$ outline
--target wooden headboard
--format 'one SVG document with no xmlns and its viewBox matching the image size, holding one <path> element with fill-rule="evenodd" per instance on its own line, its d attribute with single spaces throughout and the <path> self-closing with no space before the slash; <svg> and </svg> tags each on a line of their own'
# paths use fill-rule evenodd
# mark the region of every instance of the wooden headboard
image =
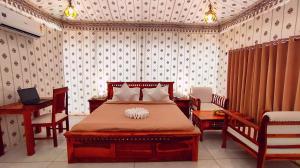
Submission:
<svg viewBox="0 0 300 168">
<path fill-rule="evenodd" d="M 155 88 L 159 83 L 163 86 L 168 86 L 168 90 L 170 99 L 173 100 L 173 86 L 174 82 L 126 82 L 127 84 L 130 88 L 134 87 L 138 87 L 141 88 L 140 93 L 140 100 L 142 97 L 142 89 L 145 88 Z M 113 87 L 121 87 L 124 82 L 107 82 L 107 99 L 112 99 L 113 95 Z"/>
</svg>

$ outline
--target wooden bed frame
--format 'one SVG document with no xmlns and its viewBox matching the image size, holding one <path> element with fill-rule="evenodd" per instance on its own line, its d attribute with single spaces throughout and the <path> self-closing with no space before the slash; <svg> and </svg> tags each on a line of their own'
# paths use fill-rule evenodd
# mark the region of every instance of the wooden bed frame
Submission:
<svg viewBox="0 0 300 168">
<path fill-rule="evenodd" d="M 159 131 L 155 132 L 151 131 L 108 131 L 86 132 L 75 132 L 69 131 L 64 134 L 67 140 L 68 163 L 85 162 L 125 162 L 156 161 L 198 161 L 198 146 L 200 135 L 200 131 L 196 129 L 192 131 Z M 163 86 L 168 85 L 170 98 L 173 98 L 173 82 L 126 82 L 130 87 L 151 88 L 156 87 L 158 83 L 161 83 Z M 111 99 L 113 94 L 113 87 L 119 87 L 125 82 L 108 82 L 108 99 Z"/>
</svg>

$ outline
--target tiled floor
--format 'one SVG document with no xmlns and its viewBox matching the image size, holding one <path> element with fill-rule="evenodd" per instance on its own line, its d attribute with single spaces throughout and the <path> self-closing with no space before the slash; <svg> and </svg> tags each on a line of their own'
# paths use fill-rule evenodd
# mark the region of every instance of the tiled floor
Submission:
<svg viewBox="0 0 300 168">
<path fill-rule="evenodd" d="M 220 132 L 216 131 L 217 132 L 207 132 L 204 137 L 204 141 L 200 143 L 199 150 L 199 162 L 161 162 L 139 163 L 95 163 L 73 164 L 68 164 L 67 162 L 66 143 L 63 135 L 61 133 L 59 137 L 58 147 L 54 148 L 51 140 L 39 141 L 36 142 L 36 154 L 32 156 L 26 156 L 26 152 L 25 145 L 20 145 L 6 153 L 4 156 L 0 157 L 0 168 L 71 168 L 86 168 L 84 167 L 93 168 L 165 168 L 169 167 L 176 168 L 256 168 L 256 161 L 248 154 L 242 150 L 236 143 L 229 141 L 227 149 L 221 149 L 221 137 Z M 290 162 L 284 161 L 268 161 L 265 168 L 296 168 L 299 167 Z M 70 125 L 76 123 L 84 117 L 73 116 L 71 119 Z"/>
</svg>

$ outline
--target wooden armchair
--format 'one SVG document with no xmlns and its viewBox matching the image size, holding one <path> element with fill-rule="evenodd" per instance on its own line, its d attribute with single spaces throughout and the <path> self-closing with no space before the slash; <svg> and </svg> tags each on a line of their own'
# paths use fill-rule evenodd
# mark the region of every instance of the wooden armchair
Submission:
<svg viewBox="0 0 300 168">
<path fill-rule="evenodd" d="M 191 90 L 191 92 L 189 96 L 191 101 L 191 109 L 194 110 L 204 110 L 202 111 L 208 110 L 206 111 L 220 110 L 227 109 L 228 99 L 224 97 L 212 93 L 212 89 L 208 87 L 192 87 Z"/>
<path fill-rule="evenodd" d="M 62 88 L 54 89 L 53 91 L 52 112 L 53 113 L 47 113 L 37 117 L 32 120 L 32 126 L 38 128 L 42 127 L 46 127 L 47 137 L 35 137 L 34 139 L 40 140 L 43 139 L 53 139 L 54 147 L 58 146 L 57 145 L 57 130 L 58 128 L 60 133 L 64 129 L 69 130 L 68 109 L 68 90 L 67 86 Z M 66 127 L 64 128 L 62 127 L 63 121 L 66 121 Z M 53 136 L 51 138 L 51 134 L 50 130 L 52 129 Z"/>
<path fill-rule="evenodd" d="M 295 160 L 300 159 L 300 112 L 291 111 L 285 112 L 266 112 L 263 116 L 260 126 L 257 125 L 243 118 L 238 114 L 225 111 L 225 121 L 223 131 L 223 140 L 222 147 L 226 148 L 227 137 L 231 137 L 235 141 L 239 143 L 245 150 L 257 158 L 257 168 L 264 168 L 264 161 L 273 159 L 276 160 Z"/>
</svg>

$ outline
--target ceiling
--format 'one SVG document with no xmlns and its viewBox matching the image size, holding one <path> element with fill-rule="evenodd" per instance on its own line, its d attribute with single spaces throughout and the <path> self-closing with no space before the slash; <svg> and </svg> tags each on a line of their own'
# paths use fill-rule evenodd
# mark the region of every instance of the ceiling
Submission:
<svg viewBox="0 0 300 168">
<path fill-rule="evenodd" d="M 190 24 L 204 24 L 203 17 L 208 8 L 209 0 L 72 0 L 72 2 L 78 11 L 78 16 L 76 20 L 98 22 L 125 22 L 158 23 L 167 23 Z M 262 0 L 211 0 L 212 4 L 216 11 L 218 18 L 218 24 L 231 19 L 239 14 L 243 11 L 250 8 Z M 68 4 L 68 0 L 25 0 L 33 5 L 59 19 L 67 19 L 63 17 L 64 10 Z"/>
</svg>

